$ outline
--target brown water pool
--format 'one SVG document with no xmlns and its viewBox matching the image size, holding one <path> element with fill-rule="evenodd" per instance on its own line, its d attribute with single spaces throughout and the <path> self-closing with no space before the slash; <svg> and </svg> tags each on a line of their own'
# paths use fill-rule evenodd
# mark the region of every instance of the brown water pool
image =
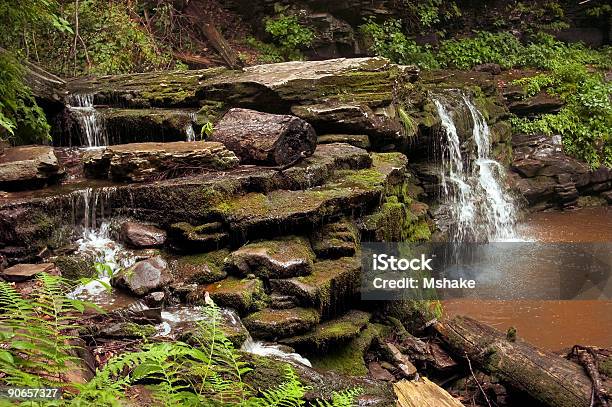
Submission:
<svg viewBox="0 0 612 407">
<path fill-rule="evenodd" d="M 591 345 L 605 347 L 612 347 L 612 301 L 594 300 L 550 301 L 521 301 L 469 300 L 444 300 L 445 312 L 449 315 L 463 314 L 471 316 L 504 331 L 512 326 L 517 328 L 519 336 L 535 345 L 555 351 L 571 347 L 575 344 Z M 537 213 L 531 215 L 519 225 L 519 231 L 523 237 L 543 242 L 612 242 L 612 208 L 587 208 L 574 211 Z"/>
</svg>

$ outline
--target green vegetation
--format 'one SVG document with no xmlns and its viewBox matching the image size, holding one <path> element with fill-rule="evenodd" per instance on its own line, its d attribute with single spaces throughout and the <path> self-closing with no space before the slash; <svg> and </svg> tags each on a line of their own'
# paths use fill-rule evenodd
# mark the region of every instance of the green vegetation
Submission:
<svg viewBox="0 0 612 407">
<path fill-rule="evenodd" d="M 69 282 L 59 277 L 41 274 L 34 290 L 28 298 L 24 298 L 8 283 L 0 282 L 0 369 L 3 373 L 0 384 L 18 387 L 61 387 L 64 391 L 62 400 L 46 403 L 52 405 L 75 405 L 120 406 L 127 402 L 126 389 L 137 384 L 145 384 L 156 404 L 167 406 L 181 405 L 250 406 L 256 407 L 305 405 L 304 397 L 309 388 L 303 385 L 291 367 L 286 367 L 285 382 L 274 388 L 256 391 L 244 382 L 243 378 L 251 369 L 219 328 L 220 316 L 218 309 L 213 303 L 203 308 L 204 318 L 198 325 L 196 333 L 191 337 L 192 345 L 181 342 L 143 342 L 140 351 L 123 353 L 112 358 L 86 383 L 70 380 L 83 363 L 77 355 L 80 345 L 76 333 L 79 327 L 77 323 L 85 309 L 94 305 L 70 298 L 64 295 L 70 287 Z M 332 394 L 332 401 L 318 400 L 315 405 L 326 407 L 349 407 L 359 392 L 358 388 Z"/>
</svg>

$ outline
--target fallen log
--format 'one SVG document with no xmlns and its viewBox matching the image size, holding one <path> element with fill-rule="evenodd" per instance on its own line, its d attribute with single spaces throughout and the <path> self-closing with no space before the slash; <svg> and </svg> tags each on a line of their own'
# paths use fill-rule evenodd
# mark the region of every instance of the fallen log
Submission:
<svg viewBox="0 0 612 407">
<path fill-rule="evenodd" d="M 502 332 L 468 317 L 459 316 L 452 319 L 436 323 L 434 328 L 442 340 L 455 355 L 462 358 L 467 358 L 480 369 L 499 378 L 504 382 L 527 393 L 535 399 L 547 405 L 557 407 L 590 407 L 591 401 L 592 383 L 581 366 L 553 354 L 539 350 L 530 344 L 519 339 L 511 341 Z"/>
<path fill-rule="evenodd" d="M 247 109 L 234 108 L 229 110 L 215 127 L 209 141 L 221 142 L 238 156 L 243 164 L 259 164 L 277 166 L 289 166 L 312 154 L 316 147 L 316 135 L 312 126 L 305 121 L 294 116 L 270 114 Z"/>
<path fill-rule="evenodd" d="M 419 380 L 408 381 L 404 380 L 394 383 L 393 386 L 397 399 L 397 407 L 463 407 L 463 404 L 451 396 L 448 392 L 424 377 Z"/>
</svg>

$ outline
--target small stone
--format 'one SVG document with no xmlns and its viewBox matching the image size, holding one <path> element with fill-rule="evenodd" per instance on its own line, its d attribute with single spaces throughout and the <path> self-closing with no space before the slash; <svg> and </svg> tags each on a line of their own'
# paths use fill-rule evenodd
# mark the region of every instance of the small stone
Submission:
<svg viewBox="0 0 612 407">
<path fill-rule="evenodd" d="M 132 247 L 137 248 L 146 248 L 162 246 L 166 240 L 166 232 L 154 226 L 135 222 L 124 222 L 121 226 L 121 236 L 122 240 Z"/>
<path fill-rule="evenodd" d="M 368 363 L 368 369 L 370 374 L 374 379 L 379 380 L 390 381 L 394 381 L 395 377 L 387 370 L 381 366 L 378 362 L 373 362 Z"/>
<path fill-rule="evenodd" d="M 172 281 L 173 277 L 170 273 L 167 262 L 160 256 L 156 256 L 149 259 L 141 261 L 126 270 L 121 270 L 113 279 L 113 284 L 119 287 L 127 289 L 133 293 L 142 296 L 153 290 L 163 287 Z"/>
<path fill-rule="evenodd" d="M 54 272 L 55 268 L 54 264 L 50 263 L 42 263 L 38 264 L 18 264 L 8 268 L 3 271 L 0 275 L 3 278 L 7 281 L 12 282 L 19 282 L 28 280 L 34 278 L 37 274 L 44 273 L 49 273 Z"/>
<path fill-rule="evenodd" d="M 160 291 L 156 291 L 158 292 L 152 292 L 147 295 L 143 298 L 143 300 L 148 307 L 155 308 L 161 307 L 163 305 L 165 298 L 165 293 Z"/>
</svg>

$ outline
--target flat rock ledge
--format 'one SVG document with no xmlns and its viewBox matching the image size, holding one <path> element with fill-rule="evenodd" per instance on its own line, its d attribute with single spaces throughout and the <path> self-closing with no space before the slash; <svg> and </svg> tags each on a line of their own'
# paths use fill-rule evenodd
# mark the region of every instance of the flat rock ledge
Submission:
<svg viewBox="0 0 612 407">
<path fill-rule="evenodd" d="M 115 181 L 141 182 L 157 179 L 164 179 L 199 173 L 209 170 L 225 170 L 237 167 L 239 163 L 238 158 L 221 143 L 198 141 L 194 142 L 146 143 L 137 143 L 112 146 L 100 151 L 93 152 L 83 160 L 86 177 L 103 179 L 109 178 Z"/>
<path fill-rule="evenodd" d="M 21 147 L 7 148 L 0 152 L 0 190 L 23 190 L 40 188 L 46 185 L 55 183 L 63 175 L 60 168 L 57 158 L 52 147 L 46 146 L 23 146 Z"/>
</svg>

